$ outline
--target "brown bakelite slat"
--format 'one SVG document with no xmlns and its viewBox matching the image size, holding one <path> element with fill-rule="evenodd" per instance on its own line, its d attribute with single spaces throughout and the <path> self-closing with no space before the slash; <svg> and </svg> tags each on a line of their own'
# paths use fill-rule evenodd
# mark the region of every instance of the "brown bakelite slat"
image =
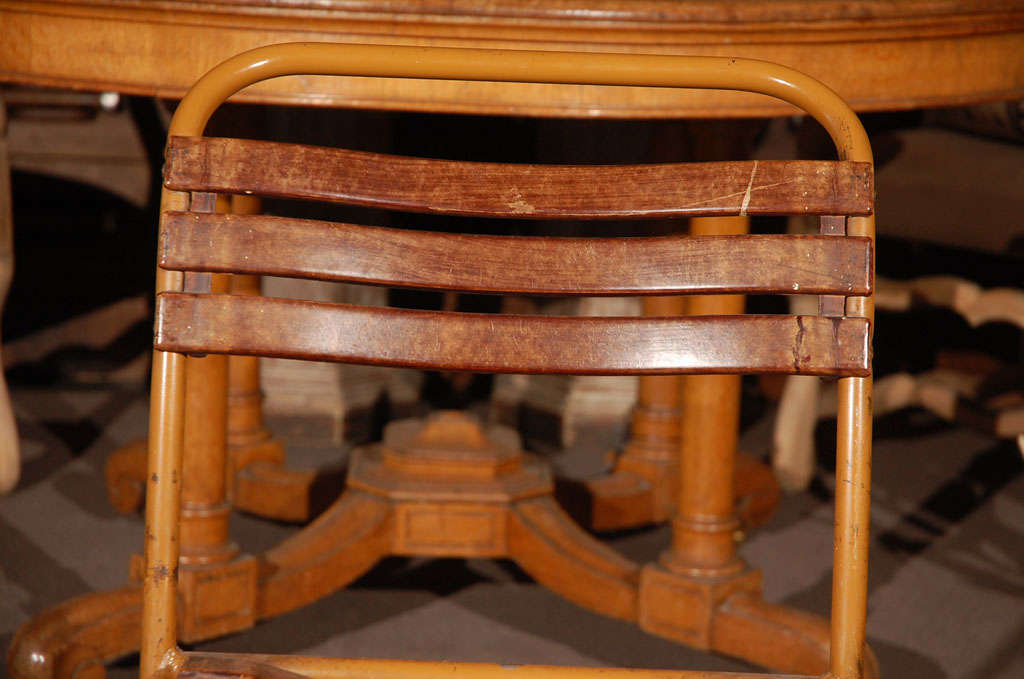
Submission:
<svg viewBox="0 0 1024 679">
<path fill-rule="evenodd" d="M 866 319 L 781 316 L 649 317 L 641 318 L 516 316 L 419 311 L 231 295 L 197 295 L 167 292 L 158 296 L 156 348 L 164 351 L 239 354 L 482 372 L 600 374 L 717 373 L 752 372 L 862 376 L 868 374 L 868 323 Z"/>
<path fill-rule="evenodd" d="M 486 236 L 425 232 L 264 216 L 178 213 L 165 214 L 160 266 L 180 270 L 263 274 L 413 287 L 507 293 L 608 295 L 739 292 L 750 293 L 867 294 L 870 288 L 870 243 L 869 239 L 784 235 L 634 238 L 547 238 Z"/>
<path fill-rule="evenodd" d="M 529 218 L 614 218 L 788 214 L 870 215 L 874 185 L 869 163 L 825 161 L 760 161 L 614 166 L 519 165 L 460 162 L 401 157 L 354 151 L 258 141 L 215 138 L 172 137 L 168 143 L 164 185 L 171 189 L 309 199 L 412 211 L 464 215 Z"/>
</svg>

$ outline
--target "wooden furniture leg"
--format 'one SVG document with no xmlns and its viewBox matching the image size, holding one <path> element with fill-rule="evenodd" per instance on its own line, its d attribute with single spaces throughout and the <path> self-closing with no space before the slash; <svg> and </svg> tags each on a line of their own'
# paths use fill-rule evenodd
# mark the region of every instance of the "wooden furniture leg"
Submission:
<svg viewBox="0 0 1024 679">
<path fill-rule="evenodd" d="M 11 184 L 7 137 L 7 123 L 6 110 L 2 90 L 0 90 L 0 314 L 2 312 L 13 274 L 13 232 Z M 0 361 L 0 495 L 10 491 L 16 484 L 20 475 L 20 460 L 17 430 L 5 380 Z"/>
<path fill-rule="evenodd" d="M 638 566 L 603 545 L 573 524 L 551 497 L 552 481 L 545 465 L 520 453 L 517 435 L 503 427 L 481 427 L 476 420 L 458 411 L 441 411 L 424 420 L 402 420 L 388 426 L 383 443 L 354 451 L 347 490 L 327 512 L 294 537 L 266 554 L 261 569 L 258 618 L 270 617 L 313 601 L 354 580 L 386 555 L 511 558 L 536 579 L 572 601 L 596 611 L 623 619 L 634 619 Z"/>
<path fill-rule="evenodd" d="M 234 508 L 261 516 L 285 521 L 304 522 L 311 518 L 312 513 L 309 493 L 316 476 L 314 471 L 294 471 L 285 467 L 285 446 L 264 426 L 263 419 L 259 358 L 247 356 L 230 356 L 228 360 L 228 409 L 227 428 L 229 498 Z M 260 295 L 260 279 L 256 276 L 232 276 L 232 294 Z"/>
<path fill-rule="evenodd" d="M 638 401 L 632 417 L 630 440 L 616 458 L 613 473 L 585 481 L 585 523 L 593 530 L 613 530 L 667 521 L 673 516 L 679 488 L 680 390 L 685 383 L 680 376 L 644 376 L 639 379 Z M 733 486 L 737 518 L 743 527 L 760 525 L 770 517 L 780 499 L 780 488 L 770 468 L 750 455 L 740 452 L 735 466 Z M 644 314 L 651 316 L 684 314 L 687 300 L 681 297 L 644 298 Z M 737 390 L 734 394 L 738 404 L 739 394 Z"/>
<path fill-rule="evenodd" d="M 265 426 L 263 420 L 259 358 L 243 356 L 230 356 L 227 360 L 228 381 L 227 428 L 227 497 L 234 508 L 277 520 L 303 522 L 311 520 L 313 511 L 309 492 L 317 475 L 312 471 L 296 471 L 285 468 L 285 447 Z M 141 506 L 146 472 L 147 440 L 132 441 L 109 455 L 105 468 L 105 475 L 109 499 L 115 508 L 126 513 L 134 512 Z M 219 211 L 229 211 L 235 214 L 259 214 L 262 200 L 254 196 L 237 195 L 218 201 Z M 231 277 L 230 283 L 232 294 L 260 295 L 260 277 L 239 275 Z"/>
<path fill-rule="evenodd" d="M 589 526 L 595 530 L 609 530 L 666 521 L 671 517 L 674 509 L 678 482 L 678 455 L 680 418 L 679 403 L 681 376 L 642 376 L 639 380 L 637 403 L 632 416 L 630 440 L 618 456 L 612 474 L 585 481 L 589 504 Z M 643 298 L 643 314 L 651 316 L 682 315 L 686 298 L 678 296 Z"/>
<path fill-rule="evenodd" d="M 629 441 L 617 456 L 611 474 L 586 481 L 583 504 L 589 527 L 596 530 L 612 530 L 665 521 L 673 515 L 678 492 L 678 451 L 680 412 L 679 377 L 643 376 L 639 378 L 638 402 L 632 418 Z M 758 125 L 743 121 L 690 121 L 686 124 L 657 127 L 651 154 L 659 160 L 690 156 L 705 160 L 748 157 L 756 145 Z M 737 517 L 744 528 L 763 524 L 770 516 L 781 498 L 780 489 L 770 466 L 741 451 L 734 467 L 735 479 L 733 484 Z M 644 298 L 644 315 L 679 315 L 690 312 L 684 298 Z M 737 217 L 730 223 L 744 233 L 749 231 L 746 217 Z M 707 223 L 699 218 L 691 222 L 691 233 L 699 234 Z M 737 404 L 722 407 L 738 407 L 739 390 L 729 397 L 737 399 Z"/>
<path fill-rule="evenodd" d="M 826 619 L 762 601 L 760 572 L 744 563 L 736 554 L 737 531 L 740 527 L 734 508 L 734 478 L 738 434 L 740 376 L 731 375 L 683 376 L 678 505 L 672 524 L 672 543 L 657 563 L 645 565 L 641 575 L 638 620 L 643 629 L 699 648 L 713 650 L 785 671 L 816 675 L 829 669 L 829 625 Z M 744 299 L 741 295 L 689 297 L 688 312 L 695 315 L 743 313 Z M 691 223 L 695 236 L 747 232 L 747 218 L 694 218 Z"/>
<path fill-rule="evenodd" d="M 285 468 L 285 445 L 264 426 L 259 358 L 250 356 L 229 356 L 228 361 L 227 451 L 227 470 L 228 497 L 235 508 L 272 519 L 301 522 L 308 521 L 312 514 L 309 492 L 316 475 L 313 471 L 295 471 Z M 238 275 L 231 278 L 231 293 L 243 295 L 260 295 L 261 280 L 258 276 Z M 230 210 L 233 214 L 258 214 L 261 210 L 261 199 L 254 196 L 236 195 L 231 197 Z"/>
</svg>

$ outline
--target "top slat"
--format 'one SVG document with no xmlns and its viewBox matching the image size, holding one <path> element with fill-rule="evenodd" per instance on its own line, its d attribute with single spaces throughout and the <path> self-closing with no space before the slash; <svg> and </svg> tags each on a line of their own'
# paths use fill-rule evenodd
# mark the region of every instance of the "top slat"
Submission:
<svg viewBox="0 0 1024 679">
<path fill-rule="evenodd" d="M 873 177 L 870 163 L 827 161 L 760 161 L 598 166 L 533 165 L 463 162 L 401 157 L 356 151 L 260 141 L 199 137 L 171 137 L 167 145 L 164 183 L 168 189 L 306 199 L 419 212 L 528 219 L 623 218 L 806 214 L 815 215 L 869 215 L 872 209 Z"/>
</svg>

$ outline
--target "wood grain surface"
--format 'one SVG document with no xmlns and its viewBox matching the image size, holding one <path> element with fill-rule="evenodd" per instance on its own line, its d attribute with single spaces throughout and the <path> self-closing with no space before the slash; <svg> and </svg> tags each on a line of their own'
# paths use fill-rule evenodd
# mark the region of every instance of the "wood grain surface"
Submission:
<svg viewBox="0 0 1024 679">
<path fill-rule="evenodd" d="M 165 187 L 175 190 L 243 194 L 305 199 L 429 213 L 535 219 L 603 218 L 607 219 L 700 216 L 804 214 L 825 215 L 868 215 L 872 211 L 873 177 L 869 163 L 822 161 L 761 161 L 600 166 L 567 166 L 460 162 L 402 157 L 339 149 L 236 139 L 171 137 L 166 150 Z"/>
<path fill-rule="evenodd" d="M 602 374 L 738 373 L 745 372 L 864 376 L 869 373 L 868 324 L 867 319 L 784 316 L 645 317 L 641 318 L 520 316 L 423 311 L 215 294 L 162 293 L 158 298 L 155 346 L 158 350 L 192 353 L 227 353 L 477 372 Z"/>
<path fill-rule="evenodd" d="M 677 0 L 504 0 L 437 2 L 430 0 L 225 0 L 204 2 L 185 0 L 0 0 L 0 23 L 6 30 L 0 44 L 0 81 L 178 99 L 205 72 L 227 57 L 258 46 L 297 40 L 353 44 L 430 45 L 518 49 L 746 57 L 783 63 L 824 81 L 859 111 L 958 105 L 1024 96 L 1024 0 Z M 798 110 L 778 100 L 743 92 L 646 88 L 574 87 L 524 83 L 502 84 L 384 79 L 303 77 L 274 79 L 238 93 L 238 99 L 267 103 L 488 114 L 626 117 L 708 117 L 790 115 Z"/>
<path fill-rule="evenodd" d="M 159 266 L 179 270 L 273 275 L 409 287 L 496 293 L 610 295 L 734 292 L 754 293 L 865 294 L 871 291 L 870 239 L 774 235 L 630 238 L 557 238 L 471 235 L 416 231 L 276 217 L 173 212 L 165 214 Z"/>
</svg>

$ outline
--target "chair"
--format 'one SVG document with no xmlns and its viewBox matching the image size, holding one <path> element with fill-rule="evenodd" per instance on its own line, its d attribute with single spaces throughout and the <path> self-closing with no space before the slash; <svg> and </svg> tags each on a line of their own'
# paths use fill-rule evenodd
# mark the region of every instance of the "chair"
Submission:
<svg viewBox="0 0 1024 679">
<path fill-rule="evenodd" d="M 830 678 L 859 679 L 873 663 L 864 642 L 870 452 L 870 351 L 873 262 L 871 150 L 858 120 L 834 93 L 808 77 L 776 65 L 733 59 L 295 44 L 262 48 L 228 60 L 198 82 L 182 102 L 170 126 L 161 215 L 147 500 L 141 661 L 143 678 L 212 676 L 329 677 L 361 672 L 400 677 L 458 671 L 483 679 L 509 672 L 500 666 L 183 653 L 176 640 L 244 628 L 252 620 L 315 598 L 338 573 L 330 559 L 295 576 L 281 552 L 259 565 L 250 557 L 206 580 L 200 569 L 179 570 L 179 540 L 192 544 L 191 563 L 217 563 L 226 548 L 226 506 L 196 513 L 196 502 L 224 495 L 203 473 L 202 462 L 183 465 L 186 426 L 190 440 L 224 435 L 203 427 L 203 414 L 223 407 L 223 354 L 244 354 L 449 370 L 583 374 L 781 373 L 837 376 L 840 394 Z M 837 143 L 841 160 L 572 167 L 458 163 L 255 141 L 201 137 L 207 118 L 226 97 L 250 83 L 289 74 L 741 89 L 773 95 L 802 107 L 821 121 Z M 537 579 L 580 603 L 637 619 L 652 632 L 676 624 L 676 611 L 710 620 L 712 606 L 751 586 L 733 549 L 732 524 L 678 522 L 671 549 L 637 576 L 599 548 L 559 561 L 558 549 L 573 550 L 577 535 L 543 494 L 550 484 L 542 469 L 512 453 L 482 458 L 475 449 L 445 450 L 445 428 L 460 423 L 434 422 L 419 434 L 396 433 L 401 445 L 368 449 L 353 461 L 349 488 L 335 506 L 364 517 L 363 532 L 348 545 L 347 569 L 365 569 L 385 553 L 516 555 L 534 562 Z M 277 275 L 416 288 L 541 295 L 804 294 L 821 296 L 819 315 L 593 318 L 484 315 L 377 308 L 232 294 L 227 274 Z M 216 213 L 217 196 L 251 194 L 439 213 L 512 218 L 619 218 L 794 214 L 822 215 L 822 235 L 571 239 L 443 234 L 268 216 Z M 339 516 L 331 510 L 290 541 L 292 551 L 338 550 L 316 535 Z M 225 607 L 222 600 L 252 597 L 258 570 L 269 584 L 256 611 Z M 709 574 L 698 589 L 679 589 L 672 577 L 689 569 Z M 515 671 L 539 677 L 592 670 L 525 667 Z M 480 491 L 468 499 L 444 485 L 443 475 Z M 678 674 L 691 677 L 760 676 L 701 672 Z M 653 679 L 662 673 L 636 670 L 631 676 Z M 191 612 L 179 621 L 179 604 Z"/>
</svg>

